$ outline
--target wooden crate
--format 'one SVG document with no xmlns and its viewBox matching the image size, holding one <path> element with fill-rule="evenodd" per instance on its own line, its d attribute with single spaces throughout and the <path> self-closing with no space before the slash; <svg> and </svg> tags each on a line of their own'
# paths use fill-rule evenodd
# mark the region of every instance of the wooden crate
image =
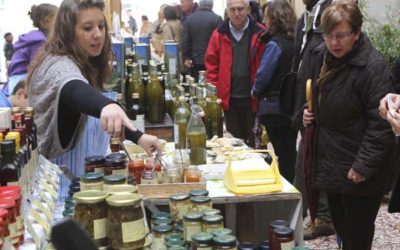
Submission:
<svg viewBox="0 0 400 250">
<path fill-rule="evenodd" d="M 196 189 L 200 189 L 205 190 L 206 188 L 206 182 L 199 182 L 197 183 L 175 183 L 153 184 L 145 184 L 137 185 L 138 189 L 138 193 L 144 197 L 142 198 L 169 198 L 169 196 L 178 193 L 190 193 L 190 191 Z"/>
</svg>

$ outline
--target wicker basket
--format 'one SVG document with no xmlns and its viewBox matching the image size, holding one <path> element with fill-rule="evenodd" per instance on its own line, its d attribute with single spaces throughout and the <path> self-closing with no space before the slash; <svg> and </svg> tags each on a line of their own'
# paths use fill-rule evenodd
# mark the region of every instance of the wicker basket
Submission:
<svg viewBox="0 0 400 250">
<path fill-rule="evenodd" d="M 206 182 L 199 182 L 197 183 L 176 183 L 154 184 L 145 184 L 137 185 L 138 189 L 138 193 L 143 196 L 144 199 L 149 198 L 169 198 L 170 195 L 178 193 L 191 193 L 189 192 L 195 189 L 200 189 L 205 190 L 206 188 Z"/>
</svg>

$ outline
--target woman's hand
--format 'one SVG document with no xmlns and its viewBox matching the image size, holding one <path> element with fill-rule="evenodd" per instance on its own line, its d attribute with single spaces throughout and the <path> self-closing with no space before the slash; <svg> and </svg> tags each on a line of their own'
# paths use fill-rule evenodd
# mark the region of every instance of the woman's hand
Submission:
<svg viewBox="0 0 400 250">
<path fill-rule="evenodd" d="M 351 168 L 348 173 L 347 178 L 357 184 L 366 180 L 366 178 L 360 174 L 356 172 L 353 168 Z"/>
<path fill-rule="evenodd" d="M 138 146 L 139 145 L 146 151 L 149 156 L 152 156 L 152 153 L 155 149 L 160 155 L 162 152 L 162 146 L 157 137 L 156 137 L 152 135 L 144 134 L 139 138 L 138 142 Z"/>
<path fill-rule="evenodd" d="M 307 126 L 311 125 L 315 118 L 314 119 L 314 115 L 313 112 L 307 109 L 304 109 L 303 114 L 303 123 L 304 127 L 309 127 Z"/>
<path fill-rule="evenodd" d="M 133 131 L 137 130 L 132 124 L 127 116 L 120 106 L 114 103 L 112 103 L 103 107 L 101 111 L 100 118 L 102 129 L 112 136 L 115 137 L 119 137 L 121 134 L 125 126 L 126 127 Z"/>
<path fill-rule="evenodd" d="M 387 119 L 387 115 L 390 113 L 393 117 L 393 115 L 400 107 L 400 95 L 388 93 L 385 97 L 381 99 L 379 107 L 379 111 L 382 118 Z"/>
</svg>

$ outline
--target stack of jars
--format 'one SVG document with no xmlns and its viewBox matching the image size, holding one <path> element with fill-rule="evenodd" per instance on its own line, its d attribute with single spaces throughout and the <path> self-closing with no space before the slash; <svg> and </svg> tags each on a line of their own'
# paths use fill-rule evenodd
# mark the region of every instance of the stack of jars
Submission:
<svg viewBox="0 0 400 250">
<path fill-rule="evenodd" d="M 23 221 L 21 215 L 21 191 L 19 186 L 4 186 L 0 188 L 0 212 L 2 220 L 2 226 L 3 246 L 13 246 L 17 248 L 23 243 L 24 235 L 24 226 Z"/>
<path fill-rule="evenodd" d="M 275 220 L 270 223 L 268 230 L 268 234 L 270 245 L 271 250 L 291 249 L 295 246 L 294 237 L 294 231 L 293 229 L 289 227 L 289 223 L 287 221 L 283 220 Z"/>
</svg>

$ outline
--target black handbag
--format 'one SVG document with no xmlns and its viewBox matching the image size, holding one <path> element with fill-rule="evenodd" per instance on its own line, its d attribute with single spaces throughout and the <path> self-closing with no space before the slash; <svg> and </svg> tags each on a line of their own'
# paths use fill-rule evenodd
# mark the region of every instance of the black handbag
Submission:
<svg viewBox="0 0 400 250">
<path fill-rule="evenodd" d="M 269 96 L 263 97 L 259 99 L 258 110 L 257 116 L 272 115 L 276 115 L 280 114 L 279 96 L 277 95 L 272 95 L 274 96 Z"/>
<path fill-rule="evenodd" d="M 280 87 L 279 94 L 279 104 L 281 113 L 290 116 L 293 114 L 294 104 L 296 85 L 297 73 L 293 71 L 291 71 L 283 77 Z"/>
</svg>

